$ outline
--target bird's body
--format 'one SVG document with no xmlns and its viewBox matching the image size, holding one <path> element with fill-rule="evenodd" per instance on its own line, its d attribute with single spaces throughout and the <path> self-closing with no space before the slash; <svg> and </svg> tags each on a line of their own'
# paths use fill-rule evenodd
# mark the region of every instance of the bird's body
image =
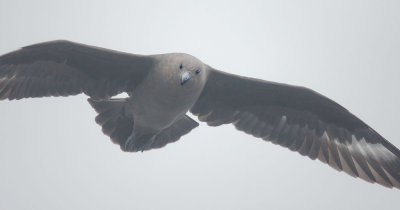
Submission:
<svg viewBox="0 0 400 210">
<path fill-rule="evenodd" d="M 132 112 L 137 120 L 137 123 L 144 124 L 140 126 L 157 126 L 152 128 L 157 130 L 166 128 L 185 115 L 189 109 L 196 101 L 200 94 L 205 83 L 205 74 L 199 75 L 200 78 L 188 82 L 183 89 L 179 82 L 181 78 L 180 73 L 186 69 L 206 69 L 201 62 L 191 56 L 184 54 L 174 54 L 164 54 L 155 56 L 156 64 L 154 68 L 150 69 L 151 72 L 135 90 L 134 92 L 130 93 L 131 96 L 129 100 L 133 107 Z M 186 58 L 186 62 L 182 62 L 182 58 Z M 182 69 L 179 69 L 180 65 L 182 65 Z"/>
<path fill-rule="evenodd" d="M 183 118 L 190 108 L 196 101 L 200 94 L 205 83 L 206 75 L 205 73 L 197 79 L 187 83 L 184 89 L 179 82 L 181 78 L 180 73 L 189 69 L 205 69 L 202 63 L 193 57 L 185 54 L 172 53 L 153 56 L 155 60 L 155 64 L 146 78 L 136 87 L 135 91 L 129 93 L 130 97 L 127 100 L 126 113 L 131 115 L 135 122 L 133 126 L 133 132 L 137 138 L 143 135 L 148 135 L 153 136 L 166 129 Z M 184 57 L 185 62 L 181 61 Z"/>
<path fill-rule="evenodd" d="M 400 151 L 388 141 L 366 124 L 337 103 L 307 88 L 294 86 L 239 76 L 216 70 L 190 55 L 178 53 L 145 56 L 125 53 L 64 41 L 54 41 L 34 45 L 0 56 L 0 99 L 15 99 L 50 96 L 65 96 L 83 93 L 89 96 L 89 102 L 98 114 L 96 121 L 102 128 L 103 132 L 124 151 L 134 152 L 159 148 L 177 140 L 200 124 L 185 114 L 189 111 L 212 127 L 224 124 L 232 124 L 238 129 L 259 138 L 282 146 L 313 159 L 318 159 L 336 169 L 371 182 L 375 182 L 388 187 L 400 188 Z M 122 92 L 128 93 L 129 98 L 111 98 Z"/>
</svg>

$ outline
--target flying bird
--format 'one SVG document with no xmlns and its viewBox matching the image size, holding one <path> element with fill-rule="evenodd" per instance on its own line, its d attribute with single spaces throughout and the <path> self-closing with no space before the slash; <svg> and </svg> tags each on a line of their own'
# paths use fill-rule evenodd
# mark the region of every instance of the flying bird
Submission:
<svg viewBox="0 0 400 210">
<path fill-rule="evenodd" d="M 162 147 L 176 141 L 200 124 L 185 114 L 189 111 L 210 126 L 218 126 L 224 124 L 232 124 L 238 129 L 256 137 L 288 148 L 312 159 L 317 159 L 340 171 L 344 171 L 352 176 L 362 178 L 366 181 L 400 189 L 400 151 L 393 145 L 369 126 L 340 105 L 320 94 L 307 88 L 272 82 L 235 75 L 217 70 L 188 54 L 178 53 L 151 55 L 135 55 L 62 40 L 41 43 L 25 47 L 7 54 L 0 56 L 0 100 L 8 100 L 36 97 L 77 95 L 83 93 L 89 96 L 88 101 L 98 114 L 95 120 L 102 127 L 102 131 L 124 151 L 132 152 L 149 150 Z M 128 93 L 128 98 L 112 98 L 116 95 L 124 92 Z"/>
</svg>

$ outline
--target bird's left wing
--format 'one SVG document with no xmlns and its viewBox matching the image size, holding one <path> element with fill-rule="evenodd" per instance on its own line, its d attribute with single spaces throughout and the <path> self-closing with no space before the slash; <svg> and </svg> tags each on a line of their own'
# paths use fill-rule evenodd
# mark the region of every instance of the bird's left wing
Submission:
<svg viewBox="0 0 400 210">
<path fill-rule="evenodd" d="M 132 91 L 143 79 L 147 74 L 152 66 L 154 61 L 150 56 L 145 56 L 129 54 L 67 41 L 60 40 L 37 44 L 25 47 L 13 52 L 0 56 L 0 99 L 18 99 L 32 97 L 76 95 L 83 92 L 93 98 L 108 98 L 119 93 Z"/>
<path fill-rule="evenodd" d="M 239 130 L 298 152 L 313 159 L 317 158 L 340 171 L 344 171 L 352 176 L 360 177 L 369 182 L 376 182 L 385 186 L 400 188 L 400 151 L 371 128 L 340 105 L 329 99 L 307 88 L 293 86 L 238 76 L 211 69 L 211 66 L 206 83 L 199 98 L 190 110 L 193 114 L 198 116 L 200 121 L 204 121 L 213 126 L 231 123 Z"/>
</svg>

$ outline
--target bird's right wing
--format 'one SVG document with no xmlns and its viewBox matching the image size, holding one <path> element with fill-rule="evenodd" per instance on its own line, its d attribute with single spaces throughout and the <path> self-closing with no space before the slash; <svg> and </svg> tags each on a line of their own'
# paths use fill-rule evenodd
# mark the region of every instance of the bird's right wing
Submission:
<svg viewBox="0 0 400 210">
<path fill-rule="evenodd" d="M 375 182 L 390 187 L 400 188 L 400 151 L 375 131 L 340 105 L 329 99 L 307 88 L 299 87 L 276 83 L 229 74 L 219 71 L 210 68 L 206 83 L 200 97 L 191 109 L 192 114 L 199 116 L 200 121 L 204 121 L 213 126 L 231 123 L 239 130 L 298 152 L 313 159 L 317 158 L 340 171 L 344 171 L 353 176 L 362 178 L 370 182 Z"/>
<path fill-rule="evenodd" d="M 154 61 L 150 56 L 145 56 L 129 54 L 91 46 L 65 41 L 52 41 L 25 47 L 10 53 L 0 56 L 0 100 L 5 99 L 17 99 L 33 97 L 76 95 L 83 92 L 93 98 L 108 98 L 119 93 L 132 91 L 146 76 Z"/>
</svg>

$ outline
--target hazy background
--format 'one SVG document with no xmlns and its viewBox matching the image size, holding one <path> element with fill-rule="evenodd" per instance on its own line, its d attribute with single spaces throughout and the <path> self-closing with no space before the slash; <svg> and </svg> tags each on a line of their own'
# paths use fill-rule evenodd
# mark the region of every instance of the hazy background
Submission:
<svg viewBox="0 0 400 210">
<path fill-rule="evenodd" d="M 399 119 L 400 113 L 400 1 L 282 1 L 151 1 L 38 1 L 0 0 L 0 55 L 32 43 L 58 39 L 64 39 L 139 54 L 182 52 L 190 53 L 213 67 L 232 73 L 309 87 L 333 99 L 346 107 L 398 147 L 400 147 Z M 31 99 L 0 102 L 0 209 L 119 209 L 370 209 L 394 209 L 400 206 L 400 191 L 371 184 L 336 171 L 318 161 L 313 161 L 289 150 L 238 132 L 231 125 L 212 128 L 203 124 L 179 141 L 164 148 L 141 153 L 124 153 L 103 134 L 100 127 L 94 122 L 95 112 L 86 102 L 86 96 L 81 95 L 76 97 Z"/>
</svg>

